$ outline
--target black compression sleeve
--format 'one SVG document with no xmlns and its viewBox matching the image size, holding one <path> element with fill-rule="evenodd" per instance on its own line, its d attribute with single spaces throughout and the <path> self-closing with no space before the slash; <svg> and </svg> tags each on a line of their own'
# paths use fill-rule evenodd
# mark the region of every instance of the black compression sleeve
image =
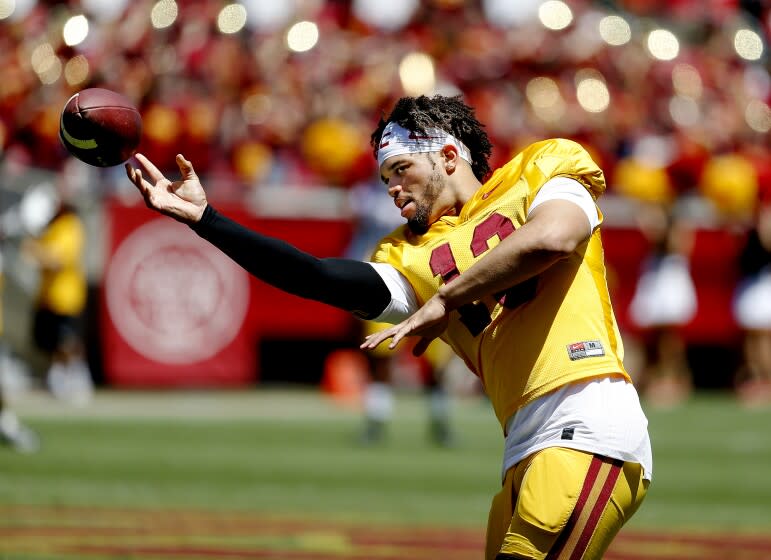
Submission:
<svg viewBox="0 0 771 560">
<path fill-rule="evenodd" d="M 198 235 L 212 243 L 250 273 L 263 281 L 291 294 L 325 303 L 355 313 L 361 317 L 369 319 L 377 317 L 389 305 L 391 298 L 390 291 L 383 280 L 371 265 L 357 260 L 336 258 L 319 258 L 304 252 L 281 240 L 260 234 L 245 227 L 220 214 L 210 204 L 205 210 L 201 220 L 191 227 Z"/>
</svg>

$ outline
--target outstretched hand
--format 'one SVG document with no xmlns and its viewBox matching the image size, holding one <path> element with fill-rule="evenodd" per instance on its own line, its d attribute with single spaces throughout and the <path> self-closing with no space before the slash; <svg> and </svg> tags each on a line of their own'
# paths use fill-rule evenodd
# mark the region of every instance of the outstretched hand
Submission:
<svg viewBox="0 0 771 560">
<path fill-rule="evenodd" d="M 435 295 L 430 299 L 415 313 L 407 319 L 396 325 L 368 336 L 359 348 L 367 350 L 374 348 L 391 337 L 389 348 L 394 349 L 399 342 L 406 336 L 419 336 L 420 339 L 413 349 L 413 354 L 418 357 L 425 352 L 431 342 L 446 330 L 449 319 L 449 311 L 446 305 L 439 295 Z"/>
<path fill-rule="evenodd" d="M 142 154 L 136 154 L 135 158 L 142 168 L 135 168 L 129 163 L 125 164 L 127 174 L 132 183 L 136 186 L 142 195 L 148 207 L 186 224 L 191 224 L 199 221 L 207 205 L 207 199 L 203 188 L 194 170 L 191 162 L 187 160 L 179 153 L 175 158 L 180 171 L 181 179 L 173 182 L 166 178 L 156 166 Z"/>
</svg>

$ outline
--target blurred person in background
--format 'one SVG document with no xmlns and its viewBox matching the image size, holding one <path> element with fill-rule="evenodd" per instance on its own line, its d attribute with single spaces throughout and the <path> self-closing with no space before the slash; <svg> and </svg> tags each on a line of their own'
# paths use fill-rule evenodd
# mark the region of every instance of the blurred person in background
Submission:
<svg viewBox="0 0 771 560">
<path fill-rule="evenodd" d="M 657 406 L 673 406 L 679 404 L 690 395 L 692 388 L 692 378 L 686 354 L 686 346 L 681 330 L 695 315 L 697 308 L 696 289 L 691 275 L 688 257 L 693 243 L 692 232 L 686 222 L 678 217 L 676 211 L 670 204 L 659 202 L 640 203 L 637 215 L 638 226 L 649 244 L 649 254 L 643 262 L 629 310 L 631 320 L 639 330 L 643 349 L 643 362 L 641 376 L 636 382 L 644 396 Z"/>
<path fill-rule="evenodd" d="M 339 307 L 366 319 L 397 323 L 361 344 L 369 350 L 392 337 L 391 349 L 405 336 L 419 336 L 414 352 L 419 355 L 440 335 L 481 379 L 505 437 L 501 492 L 493 499 L 488 523 L 486 559 L 535 558 L 564 554 L 576 558 L 600 559 L 617 533 L 643 502 L 653 472 L 647 420 L 623 363 L 623 347 L 610 303 L 599 227 L 603 219 L 595 201 L 606 189 L 602 172 L 580 145 L 562 138 L 534 143 L 491 174 L 488 161 L 493 146 L 473 110 L 458 97 L 401 97 L 386 120 L 381 118 L 371 140 L 383 182 L 406 223 L 380 241 L 371 262 L 334 258 L 318 259 L 286 243 L 240 226 L 212 208 L 190 160 L 176 156 L 182 179 L 172 182 L 145 156 L 137 154 L 139 168 L 127 163 L 126 173 L 149 207 L 188 225 L 259 279 L 290 293 Z"/>
<path fill-rule="evenodd" d="M 10 446 L 14 450 L 25 453 L 31 453 L 39 450 L 40 442 L 37 433 L 20 421 L 16 413 L 10 408 L 7 396 L 7 369 L 11 365 L 4 342 L 2 338 L 4 323 L 3 319 L 2 306 L 3 282 L 4 282 L 2 253 L 0 253 L 0 369 L 0 415 L 0 443 Z"/>
<path fill-rule="evenodd" d="M 82 316 L 86 305 L 87 285 L 83 261 L 86 240 L 84 226 L 75 208 L 66 201 L 59 201 L 58 210 L 39 235 L 25 239 L 22 244 L 22 254 L 36 264 L 40 275 L 38 291 L 33 310 L 32 338 L 37 348 L 46 356 L 48 363 L 46 382 L 53 395 L 78 407 L 89 404 L 93 394 L 93 382 L 89 368 L 86 362 L 82 337 Z"/>
<path fill-rule="evenodd" d="M 404 346 L 394 349 L 388 349 L 384 345 L 365 352 L 369 366 L 370 380 L 364 391 L 364 405 L 365 425 L 359 441 L 365 445 L 377 444 L 385 440 L 388 424 L 394 414 L 394 384 L 399 376 L 399 368 L 407 369 L 411 360 L 411 348 Z M 450 416 L 450 399 L 444 383 L 445 369 L 448 365 L 452 356 L 451 348 L 439 340 L 432 342 L 423 355 L 413 360 L 412 369 L 418 369 L 418 380 L 423 386 L 427 402 L 429 417 L 429 428 L 428 435 L 431 442 L 442 447 L 451 447 L 455 441 L 451 427 Z M 391 325 L 373 322 L 364 322 L 364 337 L 369 336 Z"/>
<path fill-rule="evenodd" d="M 418 369 L 418 381 L 423 384 L 429 413 L 429 439 L 438 446 L 450 446 L 455 442 L 450 423 L 450 398 L 444 382 L 444 371 L 452 356 L 451 350 L 442 341 L 435 341 L 421 358 L 411 360 L 409 348 L 403 347 L 393 350 L 381 347 L 364 352 L 369 370 L 369 378 L 363 397 L 364 426 L 358 440 L 362 445 L 370 445 L 382 442 L 386 438 L 387 426 L 393 415 L 394 403 L 394 381 L 399 377 L 400 369 L 410 364 L 412 370 Z M 347 258 L 369 260 L 378 241 L 401 224 L 399 216 L 390 208 L 391 200 L 380 182 L 370 181 L 360 182 L 351 189 L 349 198 L 355 224 L 354 234 L 346 253 Z M 361 321 L 364 337 L 386 328 L 385 324 Z"/>
<path fill-rule="evenodd" d="M 762 202 L 758 210 L 754 226 L 749 232 L 746 243 L 740 256 L 740 269 L 742 278 L 734 298 L 734 317 L 744 332 L 743 347 L 744 364 L 737 377 L 737 389 L 740 400 L 749 406 L 771 406 L 771 200 Z"/>
</svg>

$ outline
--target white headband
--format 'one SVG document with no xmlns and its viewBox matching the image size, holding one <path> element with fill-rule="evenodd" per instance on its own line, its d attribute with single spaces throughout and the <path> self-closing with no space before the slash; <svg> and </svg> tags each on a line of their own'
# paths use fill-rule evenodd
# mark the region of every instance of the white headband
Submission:
<svg viewBox="0 0 771 560">
<path fill-rule="evenodd" d="M 422 153 L 439 151 L 446 145 L 452 145 L 456 147 L 458 154 L 471 165 L 472 161 L 470 151 L 464 143 L 450 134 L 438 128 L 427 129 L 425 134 L 415 133 L 392 121 L 387 124 L 382 134 L 377 154 L 378 166 L 382 165 L 384 161 L 394 156 L 410 153 Z"/>
</svg>

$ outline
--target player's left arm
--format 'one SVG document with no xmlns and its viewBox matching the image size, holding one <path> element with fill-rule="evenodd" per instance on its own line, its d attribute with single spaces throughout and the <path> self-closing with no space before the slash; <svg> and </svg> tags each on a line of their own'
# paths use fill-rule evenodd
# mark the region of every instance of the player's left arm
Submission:
<svg viewBox="0 0 771 560">
<path fill-rule="evenodd" d="M 503 291 L 541 273 L 559 261 L 568 257 L 591 236 L 591 232 L 586 215 L 580 207 L 571 201 L 560 199 L 552 199 L 538 206 L 530 215 L 526 223 L 492 249 L 454 281 L 443 285 L 436 295 L 450 310 L 478 300 L 485 296 Z"/>
<path fill-rule="evenodd" d="M 429 342 L 444 330 L 451 311 L 489 295 L 504 291 L 543 272 L 556 263 L 570 256 L 590 237 L 595 225 L 587 208 L 592 208 L 596 217 L 597 212 L 590 195 L 584 190 L 588 199 L 574 200 L 562 196 L 546 199 L 531 211 L 526 222 L 450 283 L 443 284 L 435 295 L 427 301 L 421 309 L 405 321 L 370 337 L 362 346 L 366 348 L 374 347 L 387 338 L 393 338 L 389 346 L 393 347 L 405 336 L 419 336 L 423 338 L 416 347 L 416 352 L 423 350 Z"/>
</svg>

